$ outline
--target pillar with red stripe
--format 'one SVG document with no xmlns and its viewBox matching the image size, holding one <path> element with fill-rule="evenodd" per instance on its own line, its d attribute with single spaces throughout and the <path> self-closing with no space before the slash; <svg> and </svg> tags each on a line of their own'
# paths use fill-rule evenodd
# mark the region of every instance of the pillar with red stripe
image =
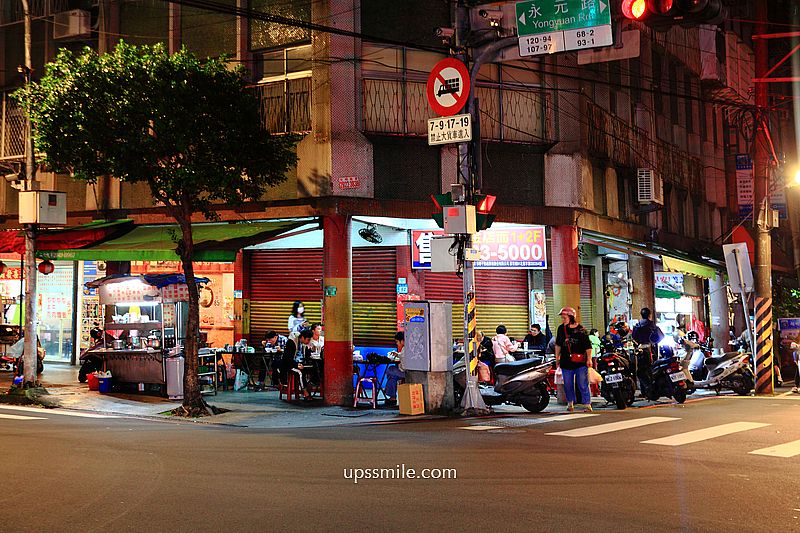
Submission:
<svg viewBox="0 0 800 533">
<path fill-rule="evenodd" d="M 324 400 L 327 405 L 351 405 L 353 400 L 353 388 L 352 379 L 353 371 L 352 352 L 353 348 L 352 327 L 352 257 L 350 237 L 351 231 L 351 218 L 345 215 L 335 214 L 323 217 L 323 281 L 324 329 L 325 333 Z"/>
<path fill-rule="evenodd" d="M 580 274 L 578 250 L 578 231 L 576 226 L 552 226 L 551 232 L 552 272 L 554 307 L 557 313 L 562 307 L 572 307 L 576 309 L 578 315 L 576 319 L 580 320 Z M 550 325 L 555 328 L 560 322 L 558 317 L 549 317 Z"/>
</svg>

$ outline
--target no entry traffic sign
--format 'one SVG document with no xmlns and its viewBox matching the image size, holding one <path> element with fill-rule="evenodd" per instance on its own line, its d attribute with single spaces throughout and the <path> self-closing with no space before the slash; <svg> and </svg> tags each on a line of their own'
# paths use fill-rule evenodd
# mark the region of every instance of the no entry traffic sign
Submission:
<svg viewBox="0 0 800 533">
<path fill-rule="evenodd" d="M 445 58 L 437 63 L 432 70 L 427 81 L 427 99 L 432 109 L 441 116 L 450 116 L 459 112 L 467 102 L 470 88 L 470 77 L 466 66 L 460 61 L 454 58 Z"/>
</svg>

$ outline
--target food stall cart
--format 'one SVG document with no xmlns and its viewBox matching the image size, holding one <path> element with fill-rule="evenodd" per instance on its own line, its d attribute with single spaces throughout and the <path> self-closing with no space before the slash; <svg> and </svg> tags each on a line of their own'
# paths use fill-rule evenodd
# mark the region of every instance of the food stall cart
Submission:
<svg viewBox="0 0 800 533">
<path fill-rule="evenodd" d="M 122 275 L 107 276 L 87 283 L 87 287 L 97 289 L 100 305 L 113 306 L 113 311 L 106 314 L 105 330 L 114 340 L 93 351 L 103 359 L 104 369 L 110 372 L 116 382 L 139 384 L 139 390 L 143 390 L 143 384 L 166 385 L 165 355 L 179 355 L 186 328 L 186 303 L 189 297 L 183 274 L 147 274 L 138 276 Z M 208 278 L 195 278 L 199 284 L 208 283 Z"/>
</svg>

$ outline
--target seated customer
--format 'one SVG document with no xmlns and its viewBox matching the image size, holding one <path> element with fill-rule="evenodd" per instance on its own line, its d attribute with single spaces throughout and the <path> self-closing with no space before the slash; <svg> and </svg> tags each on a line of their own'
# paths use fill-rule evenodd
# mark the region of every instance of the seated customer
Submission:
<svg viewBox="0 0 800 533">
<path fill-rule="evenodd" d="M 269 330 L 265 335 L 262 345 L 266 351 L 274 353 L 272 360 L 272 382 L 274 386 L 278 381 L 278 375 L 280 367 L 283 350 L 289 338 L 279 334 L 273 330 Z M 263 365 L 263 359 L 258 371 L 258 380 L 255 391 L 263 390 L 266 376 L 268 369 L 266 365 Z"/>
<path fill-rule="evenodd" d="M 310 400 L 311 396 L 311 390 L 315 384 L 313 374 L 308 376 L 311 379 L 305 379 L 303 371 L 305 367 L 305 349 L 309 344 L 312 337 L 312 331 L 305 329 L 299 332 L 295 332 L 290 335 L 285 347 L 281 368 L 281 377 L 284 383 L 288 384 L 288 378 L 289 372 L 295 372 L 299 381 L 303 394 L 305 400 Z"/>
<path fill-rule="evenodd" d="M 396 405 L 397 387 L 398 380 L 405 378 L 405 373 L 402 364 L 402 360 L 404 352 L 404 332 L 398 331 L 395 335 L 394 339 L 396 344 L 397 352 L 389 352 L 389 357 L 396 361 L 397 364 L 393 364 L 388 367 L 386 371 L 386 378 L 387 380 L 385 390 L 387 397 L 385 404 L 386 406 Z"/>
<path fill-rule="evenodd" d="M 491 368 L 494 368 L 495 360 L 493 349 L 493 344 L 491 339 L 485 336 L 484 331 L 478 331 L 476 335 L 476 339 L 478 343 L 478 356 L 479 360 Z"/>
<path fill-rule="evenodd" d="M 496 327 L 496 336 L 492 339 L 493 343 L 493 348 L 496 364 L 515 361 L 515 358 L 509 354 L 515 352 L 518 348 L 517 343 L 513 341 L 506 335 L 507 331 L 506 327 L 502 324 Z"/>
<path fill-rule="evenodd" d="M 542 332 L 540 324 L 532 324 L 528 334 L 524 337 L 523 342 L 528 344 L 528 348 L 534 350 L 539 350 L 544 351 L 547 346 L 547 341 L 546 336 Z"/>
</svg>

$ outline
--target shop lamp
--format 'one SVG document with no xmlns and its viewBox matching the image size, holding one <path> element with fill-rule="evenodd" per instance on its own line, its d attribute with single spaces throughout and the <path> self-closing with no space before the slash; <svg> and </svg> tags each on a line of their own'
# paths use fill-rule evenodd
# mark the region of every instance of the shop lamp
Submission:
<svg viewBox="0 0 800 533">
<path fill-rule="evenodd" d="M 38 267 L 38 271 L 44 275 L 50 274 L 54 271 L 55 267 L 53 263 L 48 260 L 46 260 L 39 263 Z"/>
</svg>

